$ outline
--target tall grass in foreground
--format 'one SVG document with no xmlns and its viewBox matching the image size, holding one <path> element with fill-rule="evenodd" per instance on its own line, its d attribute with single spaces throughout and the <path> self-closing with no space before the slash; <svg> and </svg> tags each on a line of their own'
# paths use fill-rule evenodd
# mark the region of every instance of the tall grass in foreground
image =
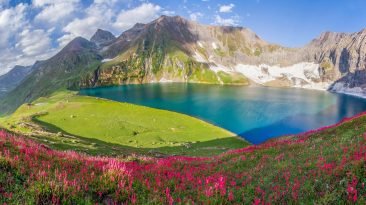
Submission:
<svg viewBox="0 0 366 205">
<path fill-rule="evenodd" d="M 0 131 L 0 202 L 4 204 L 126 204 L 301 204 L 366 204 L 366 133 L 366 116 L 358 116 L 334 127 L 329 127 L 323 130 L 311 132 L 296 137 L 282 138 L 268 142 L 258 146 L 251 146 L 210 158 L 172 157 L 160 159 L 142 157 L 127 161 L 122 159 L 103 157 L 93 157 L 73 152 L 63 152 L 52 150 L 45 146 L 20 136 L 14 136 L 4 131 Z"/>
</svg>

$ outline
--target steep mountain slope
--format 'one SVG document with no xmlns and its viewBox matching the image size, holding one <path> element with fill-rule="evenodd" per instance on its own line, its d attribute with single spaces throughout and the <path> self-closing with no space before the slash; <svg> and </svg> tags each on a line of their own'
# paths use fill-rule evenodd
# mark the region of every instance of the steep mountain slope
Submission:
<svg viewBox="0 0 366 205">
<path fill-rule="evenodd" d="M 108 45 L 113 42 L 116 38 L 111 32 L 100 29 L 98 29 L 95 34 L 91 37 L 90 41 L 94 43 L 99 47 L 103 47 Z"/>
<path fill-rule="evenodd" d="M 266 42 L 249 29 L 240 27 L 202 25 L 177 16 L 163 16 L 147 24 L 137 24 L 116 38 L 110 32 L 98 29 L 90 41 L 80 38 L 75 39 L 59 53 L 50 59 L 36 64 L 33 72 L 19 87 L 9 94 L 0 106 L 0 112 L 12 110 L 21 103 L 28 102 L 50 93 L 54 90 L 64 88 L 90 87 L 138 83 L 163 82 L 189 82 L 244 85 L 257 84 L 268 86 L 295 87 L 319 89 L 360 94 L 365 94 L 366 30 L 351 34 L 326 32 L 302 48 L 288 48 Z"/>
<path fill-rule="evenodd" d="M 335 82 L 330 88 L 330 90 L 338 92 L 343 92 L 359 94 L 366 94 L 366 77 L 365 73 L 366 69 L 366 29 L 359 32 L 349 34 L 343 33 L 335 33 L 327 32 L 322 34 L 319 38 L 312 41 L 305 49 L 314 56 L 314 61 L 319 62 L 324 73 Z"/>
<path fill-rule="evenodd" d="M 46 96 L 60 89 L 77 88 L 79 79 L 87 73 L 95 69 L 98 65 L 101 59 L 100 55 L 97 53 L 95 44 L 90 42 L 87 40 L 80 37 L 70 42 L 70 43 L 57 54 L 48 60 L 39 62 L 34 65 L 31 74 L 24 79 L 20 85 L 11 92 L 6 95 L 0 103 L 0 114 L 5 114 L 14 110 L 23 103 L 31 102 L 39 97 Z"/>
<path fill-rule="evenodd" d="M 334 77 L 338 78 L 345 74 L 349 72 L 354 72 L 361 68 L 366 68 L 366 29 L 359 32 L 349 34 L 345 33 L 341 33 L 327 32 L 323 33 L 319 38 L 315 39 L 309 44 L 305 48 L 313 57 L 315 61 L 320 62 L 327 64 L 329 63 L 330 67 L 334 67 L 336 72 Z"/>
<path fill-rule="evenodd" d="M 214 83 L 219 83 L 225 80 L 225 83 L 231 83 L 248 84 L 247 79 L 242 75 L 238 73 L 223 73 L 222 80 L 217 73 L 211 69 L 207 62 L 199 62 L 193 57 L 198 37 L 192 30 L 195 24 L 180 17 L 171 17 L 163 16 L 148 24 L 137 24 L 131 29 L 125 32 L 117 38 L 115 42 L 105 48 L 102 49 L 101 53 L 106 58 L 115 58 L 112 60 L 102 65 L 94 74 L 84 81 L 82 85 L 86 87 L 130 83 L 142 83 L 164 81 L 189 82 Z"/>
<path fill-rule="evenodd" d="M 346 76 L 348 80 L 346 84 L 352 86 L 357 86 L 361 83 L 350 84 L 349 81 L 354 82 L 354 72 L 365 68 L 365 30 L 357 33 L 349 34 L 326 32 L 303 48 L 288 48 L 266 42 L 249 29 L 238 27 L 226 27 L 202 25 L 179 17 L 162 16 L 149 24 L 137 24 L 108 45 L 100 49 L 101 55 L 112 60 L 102 65 L 94 74 L 83 80 L 82 86 L 85 87 L 131 83 L 163 82 L 167 81 L 233 84 L 248 84 L 249 81 L 268 86 L 277 86 L 298 87 L 318 89 L 332 89 L 332 83 Z M 363 77 L 357 77 L 356 81 L 362 81 Z"/>
<path fill-rule="evenodd" d="M 1 76 L 0 77 L 0 97 L 4 96 L 4 95 L 12 90 L 18 85 L 19 85 L 24 78 L 31 72 L 32 68 L 31 66 L 26 66 L 28 67 L 22 66 L 15 66 L 14 68 L 7 73 Z"/>
</svg>

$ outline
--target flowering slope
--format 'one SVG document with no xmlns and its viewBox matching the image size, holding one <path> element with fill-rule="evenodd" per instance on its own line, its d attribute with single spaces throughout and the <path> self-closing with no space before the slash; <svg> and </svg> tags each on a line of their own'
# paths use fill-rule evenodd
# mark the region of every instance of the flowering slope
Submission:
<svg viewBox="0 0 366 205">
<path fill-rule="evenodd" d="M 22 137 L 12 135 L 4 131 L 0 131 L 0 202 L 10 204 L 14 203 L 61 204 L 93 204 L 97 203 L 112 204 L 275 204 L 336 204 L 366 204 L 366 198 L 366 133 L 366 115 L 361 115 L 343 122 L 335 126 L 293 137 L 282 138 L 268 142 L 258 146 L 251 146 L 209 158 L 169 157 L 161 159 L 149 158 L 141 158 L 130 161 L 123 161 L 117 158 L 97 157 L 86 156 L 75 152 L 65 152 L 55 151 Z"/>
</svg>

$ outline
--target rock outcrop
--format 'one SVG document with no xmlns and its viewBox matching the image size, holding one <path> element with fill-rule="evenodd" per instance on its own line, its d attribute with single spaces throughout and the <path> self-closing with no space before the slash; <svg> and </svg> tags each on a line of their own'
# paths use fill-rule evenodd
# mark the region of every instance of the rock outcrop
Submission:
<svg viewBox="0 0 366 205">
<path fill-rule="evenodd" d="M 113 42 L 116 38 L 111 32 L 100 29 L 98 29 L 95 34 L 91 37 L 90 41 L 94 43 L 99 47 L 104 47 L 108 45 Z"/>
<path fill-rule="evenodd" d="M 136 24 L 116 38 L 110 32 L 98 29 L 90 41 L 79 37 L 75 39 L 53 57 L 34 65 L 35 69 L 20 85 L 7 95 L 0 106 L 0 111 L 9 110 L 25 102 L 31 101 L 59 89 L 116 85 L 136 83 L 165 82 L 188 82 L 226 84 L 260 84 L 266 86 L 274 86 L 297 87 L 313 89 L 328 89 L 335 92 L 345 92 L 353 94 L 364 94 L 366 89 L 366 29 L 355 33 L 339 33 L 325 32 L 302 48 L 289 48 L 266 42 L 249 29 L 240 27 L 203 25 L 196 22 L 190 21 L 178 16 L 162 16 L 147 24 Z"/>
</svg>

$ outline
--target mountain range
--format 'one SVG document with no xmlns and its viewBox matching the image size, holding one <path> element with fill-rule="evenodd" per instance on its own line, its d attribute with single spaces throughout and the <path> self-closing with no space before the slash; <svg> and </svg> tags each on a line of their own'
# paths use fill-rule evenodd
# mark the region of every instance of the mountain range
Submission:
<svg viewBox="0 0 366 205">
<path fill-rule="evenodd" d="M 26 76 L 31 72 L 32 68 L 31 66 L 21 66 L 17 65 L 9 72 L 1 76 L 0 77 L 0 97 L 4 96 L 4 95 L 12 90 L 17 87 Z"/>
<path fill-rule="evenodd" d="M 290 48 L 268 42 L 262 39 L 255 33 L 249 29 L 241 27 L 204 25 L 176 16 L 162 16 L 147 24 L 138 23 L 117 37 L 108 31 L 98 29 L 90 40 L 79 37 L 74 39 L 52 58 L 34 63 L 31 70 L 23 69 L 24 73 L 18 82 L 15 88 L 8 89 L 0 104 L 0 113 L 8 113 L 13 111 L 22 104 L 50 94 L 57 90 L 114 85 L 159 82 L 186 82 L 224 84 L 257 85 L 284 87 L 296 87 L 327 90 L 359 95 L 366 95 L 366 29 L 355 33 L 343 33 L 325 32 L 303 47 L 299 48 Z M 0 85 L 6 84 L 6 77 L 2 76 L 0 80 Z M 8 75 L 13 72 L 19 69 L 14 69 Z"/>
</svg>

